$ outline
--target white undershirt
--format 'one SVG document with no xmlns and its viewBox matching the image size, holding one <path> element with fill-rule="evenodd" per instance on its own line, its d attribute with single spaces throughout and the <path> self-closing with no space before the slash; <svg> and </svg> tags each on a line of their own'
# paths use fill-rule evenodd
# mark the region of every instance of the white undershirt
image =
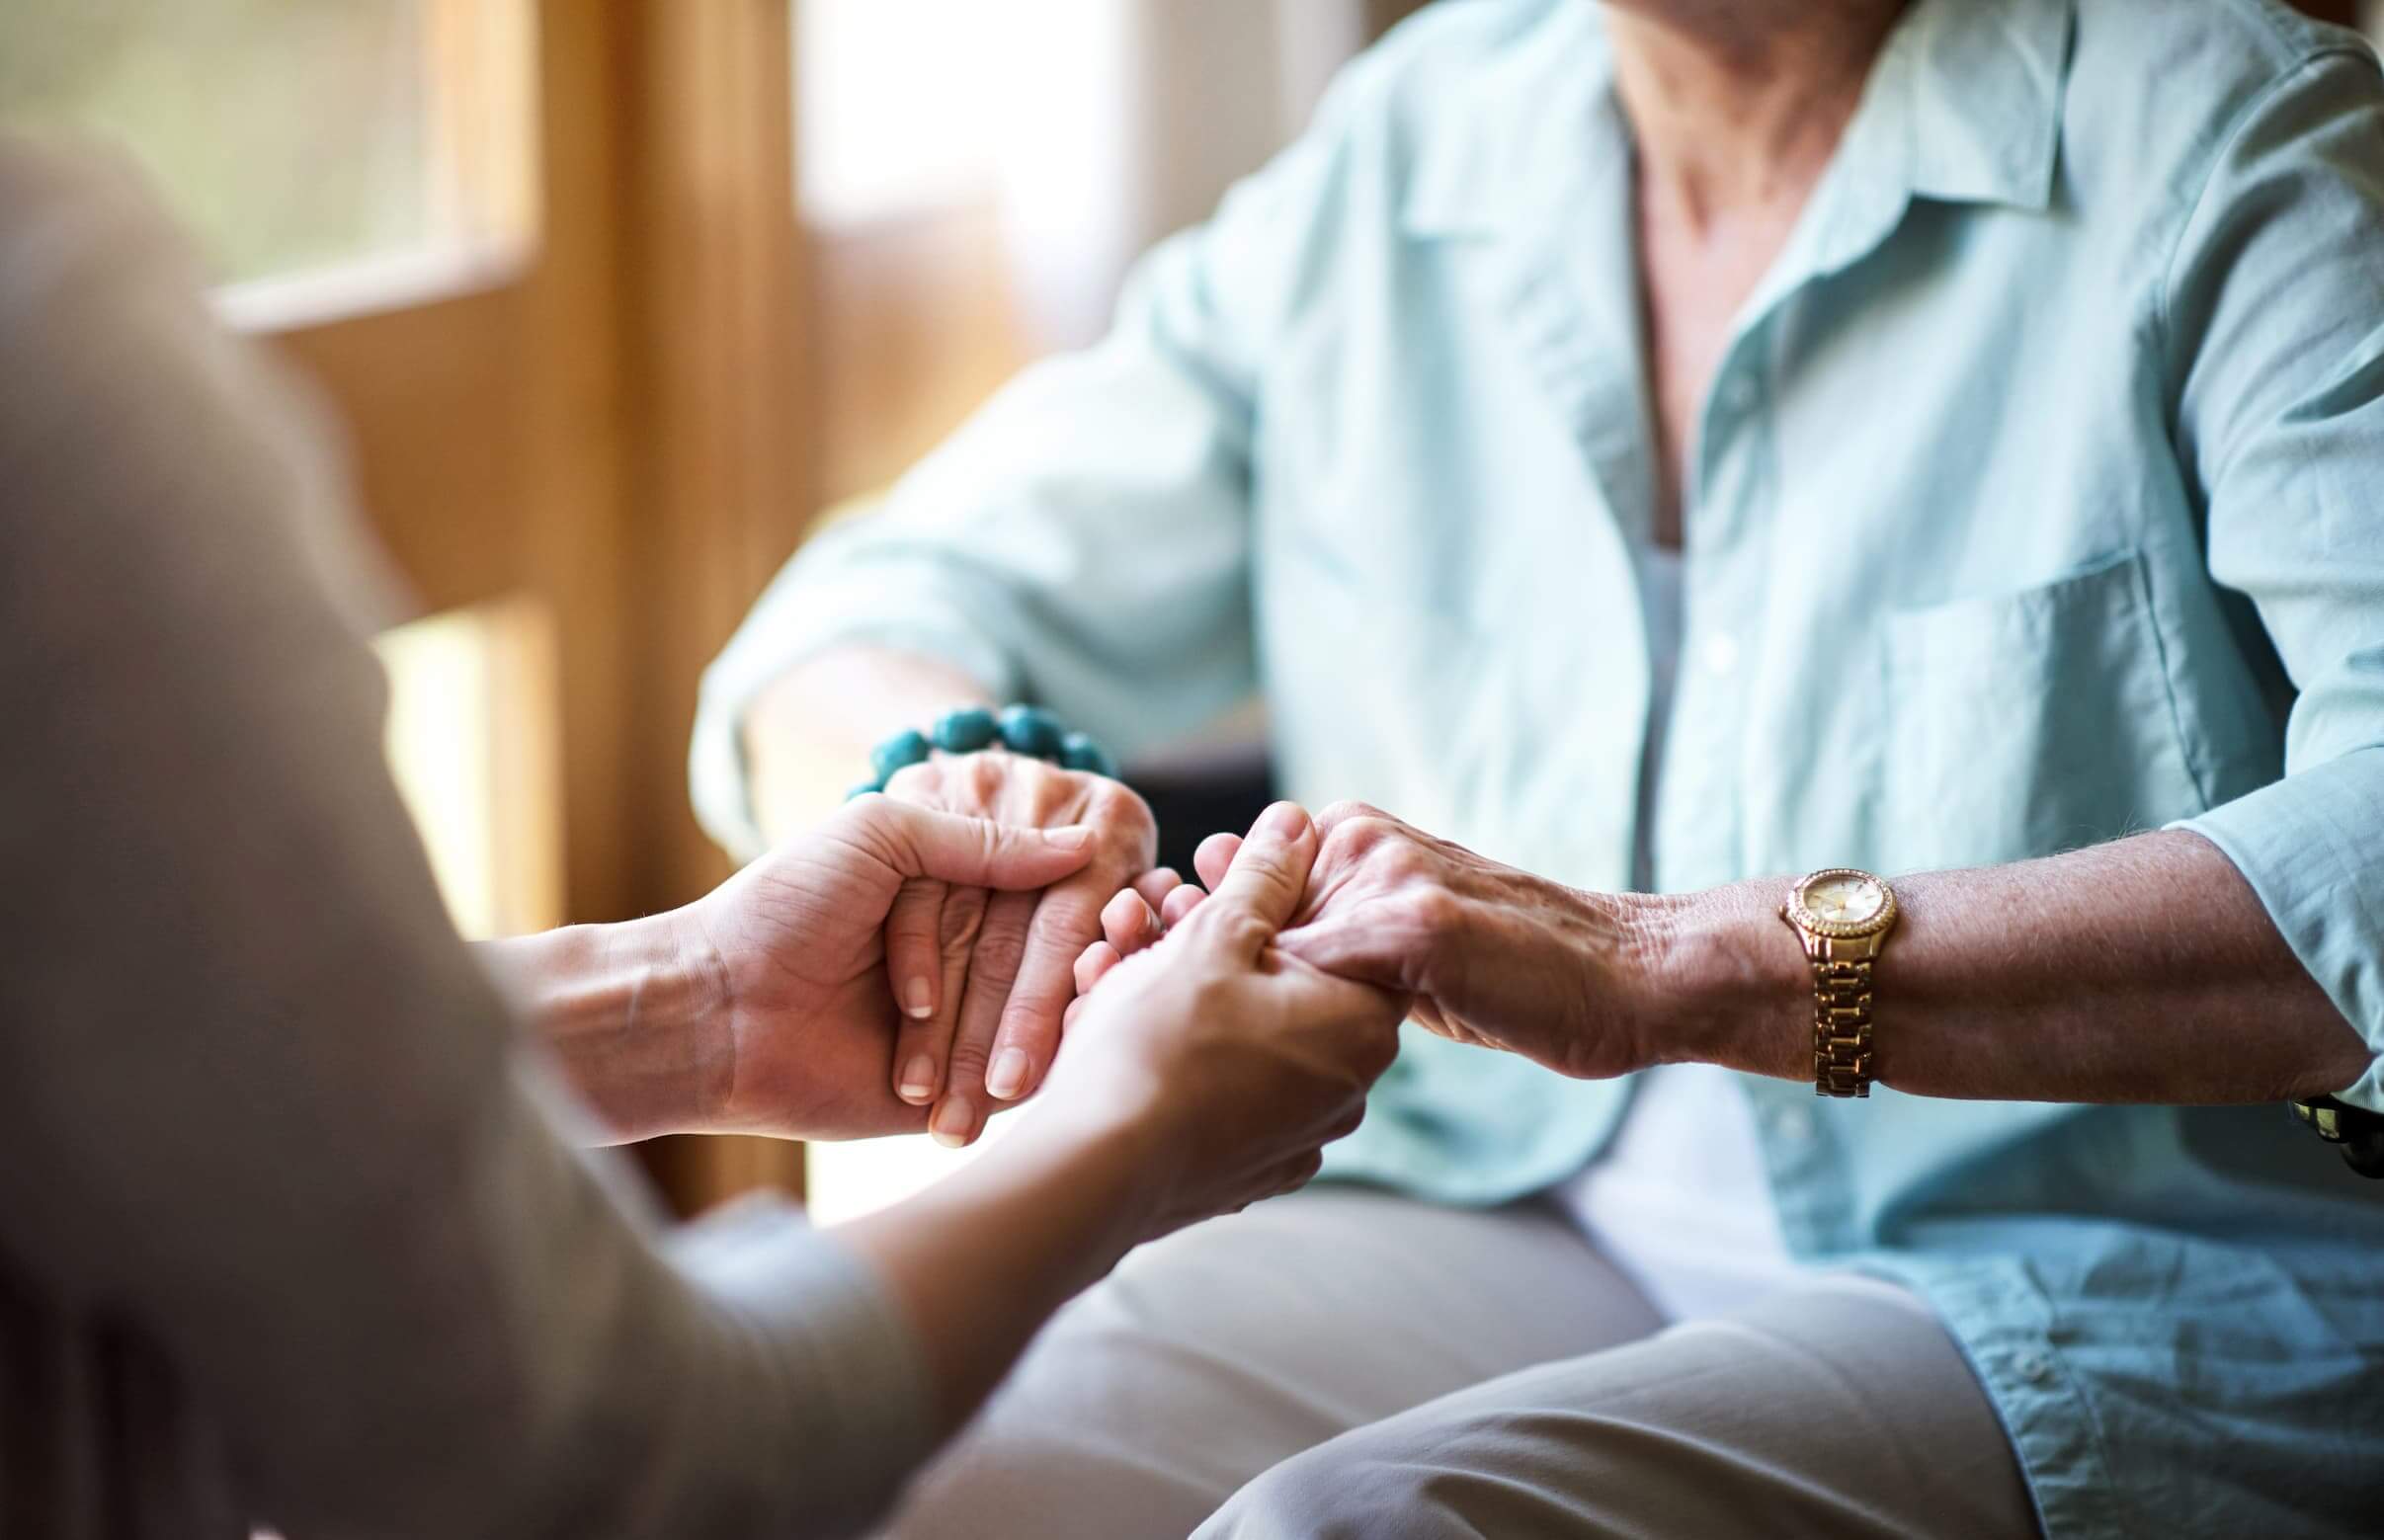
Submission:
<svg viewBox="0 0 2384 1540">
<path fill-rule="evenodd" d="M 1590 1240 L 1671 1319 L 1693 1318 L 1736 1306 L 1797 1276 L 1774 1207 L 1753 1111 L 1735 1074 L 1708 1064 L 1662 1066 L 1643 1073 L 1621 1125 L 1603 1154 L 1557 1193 Z M 1683 629 L 1684 561 L 1680 552 L 1650 549 L 1639 560 L 1653 679 L 1635 852 L 1635 885 L 1652 887 L 1654 811 L 1663 746 L 1671 715 Z"/>
</svg>

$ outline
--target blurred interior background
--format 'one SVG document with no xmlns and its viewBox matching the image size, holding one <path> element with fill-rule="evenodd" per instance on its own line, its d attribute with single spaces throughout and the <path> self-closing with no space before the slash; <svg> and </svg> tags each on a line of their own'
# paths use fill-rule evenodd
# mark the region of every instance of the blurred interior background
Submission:
<svg viewBox="0 0 2384 1540">
<path fill-rule="evenodd" d="M 651 912 L 699 895 L 726 870 L 688 813 L 684 759 L 699 674 L 765 581 L 821 518 L 866 503 L 1028 359 L 1096 337 L 1135 253 L 1189 222 L 1300 128 L 1333 71 L 1419 0 L 15 0 L 0 13 L 0 126 L 129 153 L 193 231 L 226 320 L 281 352 L 328 397 L 345 424 L 366 512 L 411 588 L 381 642 L 394 687 L 389 751 L 459 927 L 476 936 Z M 659 1141 L 648 1161 L 679 1205 L 695 1208 L 760 1183 L 802 1189 L 802 1151 L 764 1140 Z M 922 1142 L 820 1164 L 812 1200 L 831 1215 L 872 1205 L 941 1169 Z"/>
<path fill-rule="evenodd" d="M 345 421 L 366 512 L 411 587 L 407 612 L 387 616 L 391 755 L 459 926 L 475 936 L 646 913 L 692 899 L 726 870 L 688 813 L 684 762 L 699 674 L 770 575 L 821 519 L 865 503 L 1028 359 L 1097 336 L 1130 259 L 1156 237 L 1200 218 L 1224 189 L 1298 131 L 1334 69 L 1423 0 L 13 0 L 0 14 L 0 128 L 113 144 L 141 163 L 195 234 L 228 322 L 263 339 L 314 381 Z M 758 1183 L 803 1189 L 803 1151 L 765 1140 L 659 1141 L 648 1161 L 681 1207 L 697 1208 Z M 830 1218 L 880 1202 L 936 1170 L 930 1145 L 822 1153 L 810 1172 L 813 1207 Z M 2331 20 L 2373 20 L 2376 7 L 2312 0 Z"/>
</svg>

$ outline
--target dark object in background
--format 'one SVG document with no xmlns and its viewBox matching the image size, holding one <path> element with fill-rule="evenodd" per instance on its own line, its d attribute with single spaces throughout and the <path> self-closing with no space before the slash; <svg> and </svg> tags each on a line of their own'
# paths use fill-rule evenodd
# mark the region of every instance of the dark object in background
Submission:
<svg viewBox="0 0 2384 1540">
<path fill-rule="evenodd" d="M 1158 825 L 1159 865 L 1174 867 L 1187 881 L 1196 880 L 1192 858 L 1200 842 L 1214 832 L 1244 833 L 1275 798 L 1273 769 L 1264 744 L 1238 744 L 1130 766 L 1123 778 L 1150 804 Z"/>
</svg>

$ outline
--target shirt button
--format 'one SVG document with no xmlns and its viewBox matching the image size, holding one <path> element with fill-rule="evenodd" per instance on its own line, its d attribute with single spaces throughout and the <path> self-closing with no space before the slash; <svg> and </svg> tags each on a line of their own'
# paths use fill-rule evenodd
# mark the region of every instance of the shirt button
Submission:
<svg viewBox="0 0 2384 1540">
<path fill-rule="evenodd" d="M 1717 677 L 1727 677 L 1735 671 L 1739 660 L 1740 651 L 1738 641 L 1729 633 L 1717 633 L 1707 639 L 1703 647 L 1704 662 L 1709 672 Z"/>
<path fill-rule="evenodd" d="M 2014 1360 L 2014 1371 L 2023 1380 L 2031 1384 L 2040 1383 L 2050 1376 L 2052 1367 L 2046 1356 L 2031 1351 L 2022 1353 Z"/>
<path fill-rule="evenodd" d="M 1800 1144 L 1809 1140 L 1813 1133 L 1813 1117 L 1806 1109 L 1791 1106 L 1778 1112 L 1773 1121 L 1773 1133 L 1784 1142 Z"/>
</svg>

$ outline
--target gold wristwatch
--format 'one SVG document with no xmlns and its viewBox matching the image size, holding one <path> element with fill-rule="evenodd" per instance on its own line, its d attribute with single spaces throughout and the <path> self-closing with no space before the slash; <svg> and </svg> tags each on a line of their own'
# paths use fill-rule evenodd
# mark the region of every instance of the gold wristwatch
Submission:
<svg viewBox="0 0 2384 1540">
<path fill-rule="evenodd" d="M 1882 878 L 1854 868 L 1828 868 L 1808 874 L 1793 886 L 1780 913 L 1801 938 L 1813 971 L 1816 999 L 1814 1048 L 1815 1086 L 1817 1095 L 1867 1097 L 1872 1079 L 1873 968 L 1899 916 L 1894 892 Z"/>
</svg>

